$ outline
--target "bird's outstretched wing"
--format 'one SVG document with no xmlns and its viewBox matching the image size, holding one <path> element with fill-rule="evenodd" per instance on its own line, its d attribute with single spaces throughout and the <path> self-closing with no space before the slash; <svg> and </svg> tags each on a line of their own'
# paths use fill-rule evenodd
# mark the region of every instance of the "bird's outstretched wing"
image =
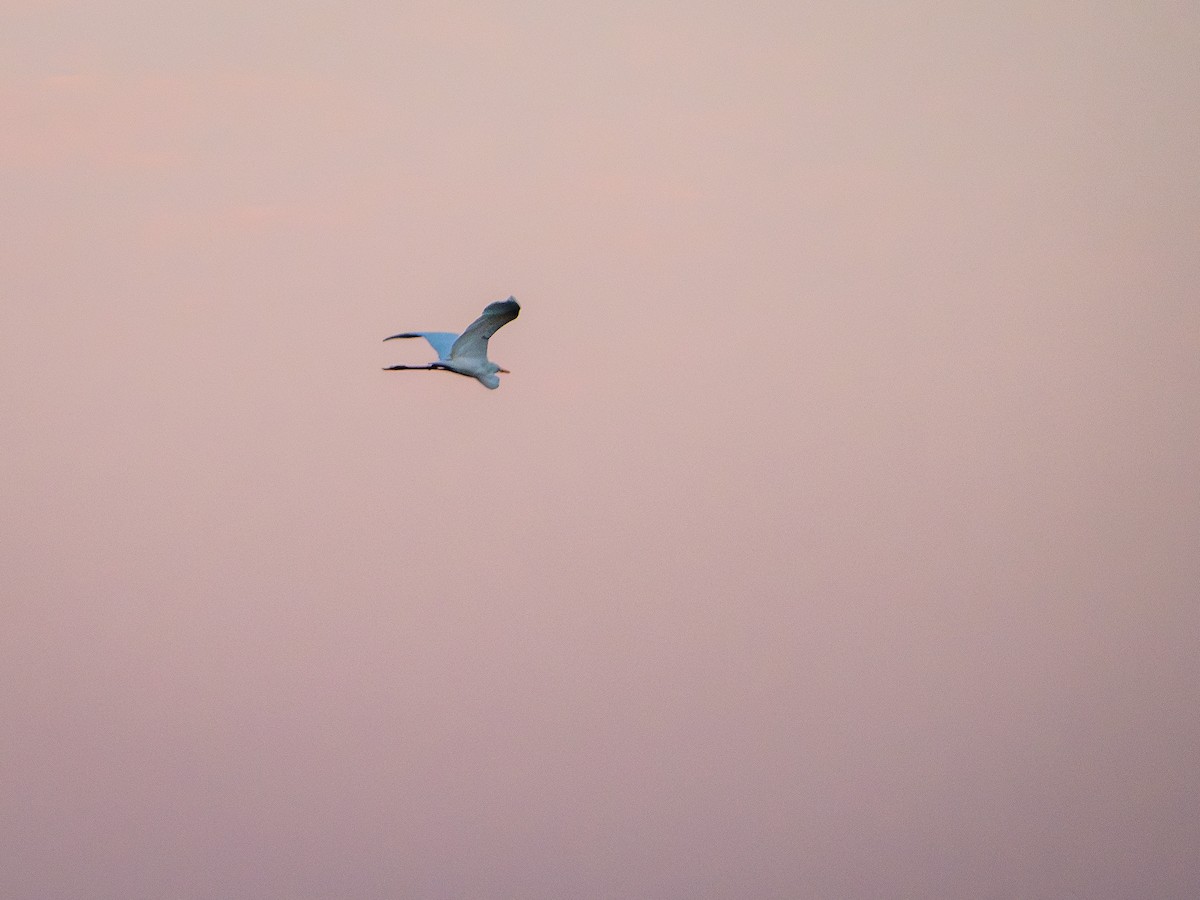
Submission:
<svg viewBox="0 0 1200 900">
<path fill-rule="evenodd" d="M 498 329 L 518 316 L 520 308 L 515 298 L 511 297 L 506 300 L 494 302 L 488 305 L 480 316 L 454 341 L 449 354 L 450 358 L 471 358 L 486 359 L 487 343 Z"/>
<path fill-rule="evenodd" d="M 420 337 L 426 339 L 438 355 L 439 361 L 449 360 L 452 348 L 459 336 L 453 333 L 443 332 L 411 332 L 394 335 L 384 339 L 385 341 L 400 338 L 413 338 Z"/>
</svg>

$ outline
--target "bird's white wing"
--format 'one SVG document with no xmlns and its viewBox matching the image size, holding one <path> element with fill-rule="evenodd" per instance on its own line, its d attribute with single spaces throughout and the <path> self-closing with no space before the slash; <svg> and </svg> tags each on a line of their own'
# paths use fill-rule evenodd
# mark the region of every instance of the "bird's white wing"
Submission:
<svg viewBox="0 0 1200 900">
<path fill-rule="evenodd" d="M 481 316 L 472 323 L 453 343 L 450 353 L 450 358 L 471 358 L 486 359 L 487 343 L 498 329 L 518 316 L 520 308 L 515 298 L 511 297 L 504 301 L 493 302 L 486 307 Z"/>
<path fill-rule="evenodd" d="M 438 355 L 439 361 L 444 361 L 450 358 L 451 350 L 459 336 L 453 333 L 443 332 L 411 332 L 394 335 L 384 339 L 385 341 L 400 338 L 411 338 L 420 337 L 426 339 Z"/>
</svg>

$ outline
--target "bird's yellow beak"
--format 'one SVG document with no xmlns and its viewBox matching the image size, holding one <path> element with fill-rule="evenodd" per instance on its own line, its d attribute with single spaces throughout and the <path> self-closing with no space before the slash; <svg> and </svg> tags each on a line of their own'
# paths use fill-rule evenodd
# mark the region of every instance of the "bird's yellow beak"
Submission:
<svg viewBox="0 0 1200 900">
<path fill-rule="evenodd" d="M 511 372 L 506 369 L 500 368 L 496 370 L 500 373 L 511 374 Z"/>
</svg>

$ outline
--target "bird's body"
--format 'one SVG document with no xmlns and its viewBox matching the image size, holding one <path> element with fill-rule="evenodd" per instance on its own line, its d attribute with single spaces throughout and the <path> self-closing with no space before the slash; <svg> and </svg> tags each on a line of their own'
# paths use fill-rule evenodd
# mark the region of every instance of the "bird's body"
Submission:
<svg viewBox="0 0 1200 900">
<path fill-rule="evenodd" d="M 460 335 L 447 332 L 409 332 L 390 336 L 384 341 L 400 338 L 424 338 L 438 354 L 438 361 L 425 366 L 391 366 L 384 370 L 445 370 L 476 379 L 489 389 L 498 388 L 500 381 L 497 373 L 509 373 L 487 358 L 487 342 L 498 329 L 518 316 L 521 307 L 511 295 L 507 300 L 494 302 L 488 305 L 480 316 Z"/>
</svg>

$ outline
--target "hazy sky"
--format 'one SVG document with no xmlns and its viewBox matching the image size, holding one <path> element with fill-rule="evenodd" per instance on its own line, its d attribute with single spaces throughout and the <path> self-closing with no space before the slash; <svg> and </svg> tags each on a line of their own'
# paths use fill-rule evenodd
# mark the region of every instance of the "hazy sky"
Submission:
<svg viewBox="0 0 1200 900">
<path fill-rule="evenodd" d="M 949 2 L 475 3 L 7 0 L 0 12 L 0 515 L 3 597 L 0 637 L 0 896 L 14 900 L 496 900 L 758 898 L 1190 898 L 1200 895 L 1200 302 L 1200 7 L 1186 3 Z M 490 347 L 508 374 L 497 392 L 443 373 L 382 373 L 381 366 L 430 359 L 420 342 L 380 342 L 401 329 L 454 330 L 511 293 L 524 309 Z"/>
</svg>

